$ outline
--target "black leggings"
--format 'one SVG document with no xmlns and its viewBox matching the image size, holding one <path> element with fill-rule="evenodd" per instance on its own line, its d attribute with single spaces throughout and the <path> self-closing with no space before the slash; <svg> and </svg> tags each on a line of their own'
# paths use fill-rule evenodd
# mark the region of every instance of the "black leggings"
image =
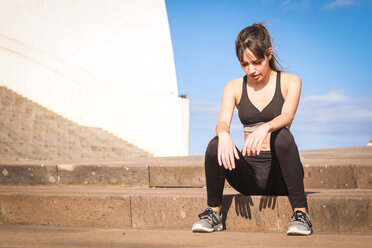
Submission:
<svg viewBox="0 0 372 248">
<path fill-rule="evenodd" d="M 271 133 L 270 143 L 271 151 L 261 151 L 260 155 L 256 156 L 243 156 L 237 148 L 240 160 L 235 159 L 235 169 L 231 170 L 225 169 L 223 165 L 219 166 L 217 157 L 218 143 L 218 138 L 217 136 L 211 140 L 207 148 L 205 158 L 205 169 L 207 189 L 208 206 L 213 207 L 222 205 L 222 198 L 225 181 L 225 178 L 235 190 L 245 195 L 288 195 L 292 208 L 296 208 L 307 207 L 307 204 L 303 181 L 304 173 L 297 146 L 291 133 L 287 128 L 283 128 Z"/>
</svg>

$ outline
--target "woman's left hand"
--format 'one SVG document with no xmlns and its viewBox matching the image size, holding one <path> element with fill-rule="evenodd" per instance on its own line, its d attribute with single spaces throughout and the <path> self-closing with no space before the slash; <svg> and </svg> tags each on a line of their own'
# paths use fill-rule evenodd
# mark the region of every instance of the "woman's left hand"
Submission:
<svg viewBox="0 0 372 248">
<path fill-rule="evenodd" d="M 247 153 L 248 156 L 255 155 L 259 155 L 261 150 L 261 146 L 263 142 L 269 133 L 270 127 L 267 123 L 263 124 L 259 128 L 249 135 L 245 141 L 245 142 L 242 149 L 242 154 L 244 157 Z"/>
</svg>

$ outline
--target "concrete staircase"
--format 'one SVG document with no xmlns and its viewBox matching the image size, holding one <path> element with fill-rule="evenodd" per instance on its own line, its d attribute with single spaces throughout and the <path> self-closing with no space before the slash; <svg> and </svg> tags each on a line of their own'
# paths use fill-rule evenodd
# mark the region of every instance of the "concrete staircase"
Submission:
<svg viewBox="0 0 372 248">
<path fill-rule="evenodd" d="M 189 230 L 193 222 L 197 220 L 197 216 L 206 206 L 206 195 L 203 163 L 204 157 L 198 156 L 168 158 L 129 158 L 124 160 L 64 161 L 0 161 L 0 224 L 13 224 L 100 227 L 182 229 Z M 315 233 L 361 233 L 372 234 L 372 147 L 357 147 L 353 148 L 301 151 L 301 157 L 305 171 L 305 189 L 308 197 L 309 209 Z M 287 196 L 247 196 L 241 195 L 227 185 L 225 190 L 223 211 L 226 230 L 267 231 L 285 231 L 289 224 L 289 220 L 292 213 Z"/>
<path fill-rule="evenodd" d="M 139 157 L 152 157 L 150 154 L 107 132 L 99 128 L 89 127 L 79 125 L 51 111 L 5 87 L 0 86 L 0 158 L 12 160 L 39 159 L 44 160 L 67 159 L 71 160 Z"/>
</svg>

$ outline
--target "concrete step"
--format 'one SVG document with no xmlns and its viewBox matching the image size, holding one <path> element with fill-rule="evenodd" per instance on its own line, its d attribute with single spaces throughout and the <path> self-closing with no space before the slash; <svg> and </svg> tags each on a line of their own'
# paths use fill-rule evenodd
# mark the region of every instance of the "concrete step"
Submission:
<svg viewBox="0 0 372 248">
<path fill-rule="evenodd" d="M 304 180 L 305 188 L 317 188 L 340 189 L 372 189 L 372 159 L 361 159 L 357 160 L 353 159 L 320 159 L 312 158 L 310 159 L 302 159 L 304 170 Z M 154 162 L 149 165 L 150 186 L 157 187 L 205 187 L 205 182 L 204 168 L 202 163 L 176 164 L 176 162 L 167 164 Z"/>
<path fill-rule="evenodd" d="M 142 189 L 115 187 L 67 187 L 45 186 L 26 187 L 16 186 L 1 186 L 0 191 L 0 224 L 14 224 L 99 227 L 132 228 L 190 229 L 192 225 L 197 219 L 197 215 L 204 210 L 206 203 L 206 193 L 204 188 L 154 188 Z M 355 190 L 307 189 L 307 194 L 310 214 L 314 228 L 314 232 L 319 233 L 329 232 L 334 233 L 372 233 L 372 190 Z M 244 196 L 231 189 L 225 189 L 223 211 L 226 230 L 254 231 L 283 231 L 287 230 L 292 212 L 287 196 Z"/>
<path fill-rule="evenodd" d="M 204 156 L 191 156 L 189 157 L 149 158 L 130 158 L 123 160 L 67 161 L 0 161 L 0 185 L 119 185 L 125 187 L 139 187 L 143 188 L 154 187 L 185 187 L 199 188 L 205 186 L 204 163 Z M 350 158 L 324 157 L 318 158 L 313 155 L 309 157 L 302 157 L 305 174 L 304 180 L 305 188 L 351 189 L 372 189 L 372 160 L 365 153 L 362 158 Z"/>
<path fill-rule="evenodd" d="M 305 237 L 297 236 L 288 236 L 283 233 L 273 232 L 252 232 L 226 231 L 210 234 L 193 233 L 188 230 L 150 229 L 134 229 L 122 228 L 118 229 L 108 228 L 64 227 L 45 226 L 7 225 L 0 225 L 0 242 L 2 247 L 15 248 L 46 248 L 73 247 L 80 248 L 84 247 L 95 248 L 109 247 L 112 248 L 121 248 L 125 247 L 136 248 L 172 248 L 179 247 L 186 248 L 190 247 L 217 248 L 244 248 L 249 247 L 272 248 L 283 248 L 294 247 L 311 248 L 316 247 L 339 248 L 348 248 L 352 247 L 365 248 L 370 248 L 372 241 L 372 235 L 354 234 L 324 234 L 314 233 L 313 235 Z"/>
</svg>

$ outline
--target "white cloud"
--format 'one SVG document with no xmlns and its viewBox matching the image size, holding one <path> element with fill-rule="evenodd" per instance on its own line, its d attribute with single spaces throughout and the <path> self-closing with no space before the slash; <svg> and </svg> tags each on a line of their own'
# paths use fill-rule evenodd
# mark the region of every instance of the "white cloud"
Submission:
<svg viewBox="0 0 372 248">
<path fill-rule="evenodd" d="M 283 8 L 287 9 L 308 8 L 310 4 L 309 0 L 284 0 L 281 4 Z"/>
<path fill-rule="evenodd" d="M 342 91 L 332 91 L 325 95 L 321 96 L 312 96 L 304 98 L 302 101 L 303 102 L 307 104 L 321 104 L 325 105 L 337 103 L 348 102 L 349 100 L 350 99 L 346 97 Z"/>
<path fill-rule="evenodd" d="M 331 2 L 322 7 L 322 9 L 326 10 L 331 9 L 333 9 L 339 7 L 349 6 L 353 5 L 357 3 L 357 0 L 335 0 Z"/>
<path fill-rule="evenodd" d="M 348 97 L 342 92 L 329 92 L 328 94 L 321 96 L 315 96 L 307 97 L 301 100 L 294 122 L 293 127 L 296 131 L 322 133 L 339 133 L 340 135 L 350 133 L 372 135 L 372 98 L 358 99 L 352 99 Z"/>
</svg>

